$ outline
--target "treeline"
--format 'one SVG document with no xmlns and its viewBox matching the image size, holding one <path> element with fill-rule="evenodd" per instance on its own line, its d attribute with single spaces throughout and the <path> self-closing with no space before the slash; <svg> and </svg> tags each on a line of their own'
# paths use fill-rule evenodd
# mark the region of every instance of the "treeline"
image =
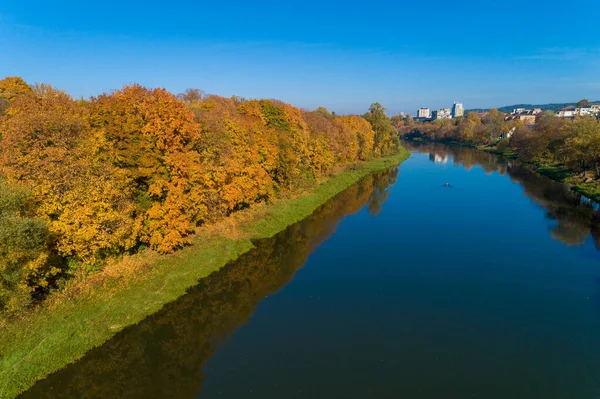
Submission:
<svg viewBox="0 0 600 399">
<path fill-rule="evenodd" d="M 518 120 L 505 121 L 505 115 L 494 109 L 481 116 L 471 112 L 465 117 L 453 119 L 436 120 L 431 123 L 418 123 L 405 119 L 396 125 L 404 137 L 421 137 L 434 141 L 454 141 L 476 146 L 493 146 L 500 151 L 514 154 L 523 160 L 543 165 L 563 165 L 575 174 L 589 182 L 600 178 L 600 119 L 590 116 L 572 119 L 556 117 L 553 112 L 549 111 L 537 115 L 535 125 L 527 126 Z"/>
<path fill-rule="evenodd" d="M 408 137 L 423 137 L 433 141 L 458 141 L 473 145 L 482 145 L 495 143 L 503 137 L 506 137 L 513 127 L 525 127 L 520 121 L 515 121 L 505 122 L 505 115 L 494 109 L 489 112 L 481 116 L 475 113 L 469 113 L 467 116 L 450 119 L 438 119 L 431 122 L 415 122 L 410 116 L 396 122 L 396 125 L 401 135 Z"/>
<path fill-rule="evenodd" d="M 163 89 L 149 89 L 136 85 L 86 100 L 75 100 L 64 92 L 43 84 L 30 86 L 19 77 L 0 80 L 0 313 L 14 313 L 61 285 L 70 277 L 100 270 L 108 257 L 134 252 L 146 247 L 166 254 L 189 244 L 197 227 L 258 203 L 271 201 L 279 196 L 308 189 L 336 170 L 361 161 L 394 153 L 399 147 L 397 134 L 382 106 L 375 102 L 365 115 L 335 116 L 323 108 L 307 112 L 280 101 L 217 97 L 194 89 L 176 96 Z"/>
</svg>

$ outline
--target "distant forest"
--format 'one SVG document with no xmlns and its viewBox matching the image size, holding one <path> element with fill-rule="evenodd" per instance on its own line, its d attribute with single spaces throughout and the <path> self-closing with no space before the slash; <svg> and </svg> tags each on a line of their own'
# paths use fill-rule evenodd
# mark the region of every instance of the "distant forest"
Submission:
<svg viewBox="0 0 600 399">
<path fill-rule="evenodd" d="M 572 106 L 576 106 L 577 102 L 572 102 L 570 103 L 563 103 L 541 104 L 518 104 L 505 106 L 497 108 L 499 112 L 507 113 L 511 113 L 514 109 L 518 108 L 522 108 L 529 109 L 540 108 L 543 112 L 548 110 L 552 111 L 556 111 L 566 107 Z M 491 109 L 470 109 L 465 112 L 489 112 Z M 591 103 L 600 103 L 600 101 L 594 101 Z"/>
</svg>

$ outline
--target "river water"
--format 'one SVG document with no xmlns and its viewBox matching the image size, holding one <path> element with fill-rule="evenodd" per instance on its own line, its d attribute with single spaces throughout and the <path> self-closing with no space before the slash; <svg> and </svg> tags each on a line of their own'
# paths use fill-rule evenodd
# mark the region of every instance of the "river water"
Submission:
<svg viewBox="0 0 600 399">
<path fill-rule="evenodd" d="M 432 398 L 541 398 L 600 398 L 600 214 L 596 206 L 566 188 L 505 159 L 468 148 L 409 144 L 413 155 L 398 168 L 373 175 L 345 191 L 304 220 L 270 239 L 257 242 L 255 249 L 203 281 L 189 293 L 137 325 L 128 328 L 78 361 L 35 385 L 23 398 Z"/>
</svg>

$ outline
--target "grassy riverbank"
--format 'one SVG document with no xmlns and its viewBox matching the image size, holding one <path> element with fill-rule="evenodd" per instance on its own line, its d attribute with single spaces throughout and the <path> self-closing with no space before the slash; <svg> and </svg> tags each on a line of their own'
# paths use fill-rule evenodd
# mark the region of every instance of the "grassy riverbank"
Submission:
<svg viewBox="0 0 600 399">
<path fill-rule="evenodd" d="M 253 247 L 252 240 L 269 237 L 309 215 L 323 203 L 369 174 L 397 165 L 409 156 L 406 150 L 396 155 L 367 162 L 336 174 L 307 195 L 278 201 L 268 205 L 260 205 L 239 213 L 219 223 L 200 229 L 193 245 L 172 255 L 161 256 L 148 252 L 129 257 L 109 266 L 101 273 L 85 280 L 72 282 L 65 292 L 50 299 L 46 305 L 0 329 L 0 398 L 12 398 L 49 374 L 80 358 L 90 349 L 103 343 L 123 328 L 136 323 L 182 295 L 200 279 L 219 269 Z"/>
</svg>

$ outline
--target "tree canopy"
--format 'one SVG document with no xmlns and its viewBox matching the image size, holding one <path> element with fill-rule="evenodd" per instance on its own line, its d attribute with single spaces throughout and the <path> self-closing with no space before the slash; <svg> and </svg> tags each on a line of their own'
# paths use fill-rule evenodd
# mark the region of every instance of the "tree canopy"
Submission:
<svg viewBox="0 0 600 399">
<path fill-rule="evenodd" d="M 75 100 L 64 92 L 45 84 L 30 86 L 20 78 L 12 77 L 0 81 L 3 115 L 0 119 L 0 180 L 0 244 L 0 311 L 14 311 L 29 304 L 34 293 L 43 293 L 61 280 L 101 269 L 108 258 L 148 247 L 161 253 L 170 253 L 191 243 L 197 227 L 258 203 L 272 201 L 279 196 L 306 191 L 336 171 L 362 161 L 392 153 L 398 149 L 398 134 L 380 104 L 374 103 L 365 116 L 337 116 L 322 106 L 314 111 L 301 110 L 278 100 L 247 100 L 239 97 L 225 98 L 190 89 L 176 96 L 163 89 L 149 89 L 136 84 L 85 101 Z M 9 186 L 17 197 L 6 197 Z"/>
</svg>

